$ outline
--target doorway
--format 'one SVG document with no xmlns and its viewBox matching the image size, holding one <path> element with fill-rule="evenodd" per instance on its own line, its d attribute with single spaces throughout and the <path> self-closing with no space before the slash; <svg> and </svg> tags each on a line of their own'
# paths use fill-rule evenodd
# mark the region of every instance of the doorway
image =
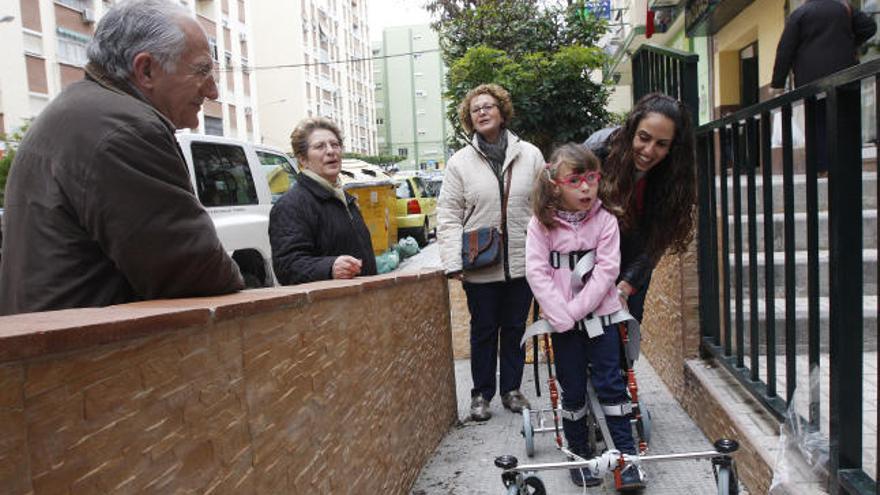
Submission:
<svg viewBox="0 0 880 495">
<path fill-rule="evenodd" d="M 740 105 L 743 108 L 753 105 L 759 102 L 759 91 L 758 70 L 759 72 L 757 49 L 757 41 L 740 50 Z"/>
</svg>

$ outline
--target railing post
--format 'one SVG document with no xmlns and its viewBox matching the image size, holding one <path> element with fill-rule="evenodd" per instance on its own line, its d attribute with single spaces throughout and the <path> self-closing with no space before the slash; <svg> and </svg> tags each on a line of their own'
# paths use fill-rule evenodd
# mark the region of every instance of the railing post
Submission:
<svg viewBox="0 0 880 495">
<path fill-rule="evenodd" d="M 718 286 L 715 282 L 717 268 L 714 264 L 713 252 L 717 249 L 717 241 L 713 236 L 711 228 L 715 212 L 711 210 L 711 204 L 710 197 L 714 194 L 711 169 L 714 165 L 714 158 L 710 155 L 712 134 L 697 137 L 697 168 L 699 185 L 698 192 L 698 269 L 700 289 L 699 299 L 700 303 L 699 313 L 703 336 L 712 337 L 715 345 L 720 345 L 720 329 L 717 312 L 711 309 L 717 307 L 718 293 Z"/>
<path fill-rule="evenodd" d="M 853 117 L 860 115 L 860 81 L 834 87 L 828 94 L 828 146 L 831 158 L 829 170 L 829 212 L 830 276 L 830 394 L 829 398 L 831 473 L 836 482 L 831 484 L 832 493 L 850 492 L 847 486 L 859 483 L 849 475 L 860 477 L 862 462 L 863 331 L 862 298 L 863 279 L 862 248 L 861 119 Z"/>
</svg>

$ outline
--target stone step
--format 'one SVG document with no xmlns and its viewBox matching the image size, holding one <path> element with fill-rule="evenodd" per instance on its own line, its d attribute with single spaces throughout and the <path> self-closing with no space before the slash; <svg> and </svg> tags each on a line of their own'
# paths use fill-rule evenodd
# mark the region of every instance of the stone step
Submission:
<svg viewBox="0 0 880 495">
<path fill-rule="evenodd" d="M 864 351 L 877 351 L 878 295 L 865 295 L 862 299 L 863 331 Z M 795 300 L 796 308 L 796 345 L 798 352 L 807 352 L 808 316 L 808 298 L 800 297 Z M 820 352 L 829 352 L 828 338 L 829 332 L 829 297 L 819 297 L 819 304 Z M 785 312 L 786 302 L 784 298 L 774 299 L 775 309 L 775 322 L 777 353 L 783 353 L 785 340 Z M 759 352 L 763 354 L 766 350 L 766 309 L 763 301 L 759 301 L 758 307 L 759 347 Z M 743 318 L 744 338 L 748 348 L 750 329 L 749 302 L 746 298 L 743 302 Z M 736 329 L 735 301 L 731 299 L 731 322 L 732 328 Z"/>
<path fill-rule="evenodd" d="M 863 259 L 863 294 L 878 295 L 878 270 L 877 259 L 878 253 L 876 249 L 863 249 L 862 253 Z M 807 297 L 808 284 L 807 269 L 808 251 L 795 251 L 795 276 L 796 296 L 801 297 Z M 819 270 L 819 284 L 820 296 L 829 296 L 829 269 L 830 253 L 826 250 L 820 250 L 818 254 Z M 774 252 L 774 294 L 778 297 L 784 297 L 785 291 L 784 252 Z M 763 297 L 765 276 L 764 275 L 766 260 L 763 252 L 759 252 L 756 258 L 758 269 L 757 283 L 760 297 Z M 743 252 L 743 284 L 744 294 L 749 295 L 748 271 L 749 265 L 748 253 Z M 733 253 L 729 255 L 731 281 L 734 280 L 734 269 L 735 257 Z"/>
<path fill-rule="evenodd" d="M 877 248 L 878 230 L 878 215 L 876 209 L 867 209 L 862 211 L 863 248 Z M 794 217 L 795 249 L 802 250 L 807 249 L 807 216 L 805 212 L 795 212 Z M 776 213 L 772 215 L 773 227 L 773 250 L 778 251 L 784 251 L 784 213 Z M 829 249 L 828 221 L 829 216 L 827 211 L 819 211 L 817 216 L 818 224 L 819 249 Z M 758 250 L 764 250 L 764 214 L 756 215 L 757 240 Z M 744 250 L 746 250 L 749 242 L 748 237 L 748 215 L 740 215 L 743 232 L 743 238 Z M 728 215 L 729 238 L 732 245 L 733 235 L 733 227 L 734 215 Z"/>
<path fill-rule="evenodd" d="M 863 188 L 863 208 L 876 210 L 878 205 L 877 196 L 877 172 L 862 172 Z M 806 175 L 796 173 L 793 177 L 794 193 L 794 207 L 797 212 L 806 212 Z M 774 175 L 772 180 L 773 196 L 773 213 L 784 211 L 782 175 Z M 819 211 L 828 210 L 828 178 L 817 178 L 817 201 Z M 756 187 L 756 203 L 757 211 L 763 211 L 763 177 L 759 175 L 755 177 Z M 747 207 L 747 178 L 743 175 L 741 179 L 741 207 L 745 213 Z M 733 179 L 730 175 L 726 176 L 728 187 L 728 213 L 733 213 Z M 719 205 L 720 214 L 720 190 L 721 182 L 720 177 L 716 177 L 716 200 Z"/>
</svg>

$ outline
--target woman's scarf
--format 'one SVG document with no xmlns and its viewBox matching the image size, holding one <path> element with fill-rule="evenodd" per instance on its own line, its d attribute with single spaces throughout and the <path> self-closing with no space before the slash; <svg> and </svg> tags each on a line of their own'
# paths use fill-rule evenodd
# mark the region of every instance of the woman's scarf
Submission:
<svg viewBox="0 0 880 495">
<path fill-rule="evenodd" d="M 336 183 L 332 184 L 326 179 L 310 169 L 303 167 L 300 172 L 313 180 L 323 188 L 331 193 L 342 202 L 346 209 L 348 209 L 348 205 L 345 194 L 338 176 Z"/>
<path fill-rule="evenodd" d="M 480 133 L 476 133 L 478 145 L 480 149 L 488 158 L 493 171 L 497 177 L 500 177 L 506 155 L 507 143 L 508 145 L 506 129 L 502 128 L 499 134 L 499 138 L 496 143 L 491 143 L 485 140 Z"/>
</svg>

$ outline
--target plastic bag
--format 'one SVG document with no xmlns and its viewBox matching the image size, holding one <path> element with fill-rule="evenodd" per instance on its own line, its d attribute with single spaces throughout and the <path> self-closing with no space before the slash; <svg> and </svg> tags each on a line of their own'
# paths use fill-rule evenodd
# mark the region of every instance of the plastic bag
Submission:
<svg viewBox="0 0 880 495">
<path fill-rule="evenodd" d="M 792 148 L 802 148 L 804 145 L 804 133 L 801 127 L 799 119 L 804 118 L 800 115 L 803 113 L 802 107 L 794 107 L 791 123 L 792 127 Z M 771 146 L 774 148 L 782 147 L 782 111 L 773 113 L 771 140 Z"/>
<path fill-rule="evenodd" d="M 392 271 L 398 267 L 400 263 L 400 258 L 396 250 L 391 249 L 376 257 L 377 271 L 380 275 Z"/>
<path fill-rule="evenodd" d="M 829 449 L 829 439 L 816 427 L 809 424 L 809 388 L 819 387 L 819 369 L 817 367 L 810 372 L 809 385 L 805 387 L 798 387 L 786 412 L 784 424 L 780 428 L 779 444 L 774 469 L 774 473 L 768 494 L 776 495 L 803 493 L 806 484 L 811 484 L 816 488 L 827 491 L 826 481 L 828 477 Z"/>
<path fill-rule="evenodd" d="M 410 257 L 420 252 L 420 249 L 416 240 L 412 236 L 408 236 L 400 239 L 396 247 L 398 252 L 401 259 L 405 259 Z"/>
</svg>

